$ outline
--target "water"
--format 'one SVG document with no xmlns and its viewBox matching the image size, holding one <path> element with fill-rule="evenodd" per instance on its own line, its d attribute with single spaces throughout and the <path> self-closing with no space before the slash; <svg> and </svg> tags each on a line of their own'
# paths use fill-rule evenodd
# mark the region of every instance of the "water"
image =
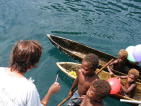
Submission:
<svg viewBox="0 0 141 106">
<path fill-rule="evenodd" d="M 91 47 L 94 47 L 98 49 L 113 55 L 116 56 L 119 49 L 124 48 L 130 45 L 135 45 L 140 43 L 141 35 L 141 0 L 0 0 L 0 54 L 0 66 L 8 66 L 8 62 L 11 49 L 13 45 L 17 40 L 30 39 L 38 40 L 42 45 L 44 49 L 38 68 L 34 69 L 26 74 L 27 77 L 31 76 L 34 80 L 41 97 L 41 99 L 55 79 L 57 73 L 59 73 L 59 83 L 63 86 L 60 92 L 52 97 L 49 103 L 49 106 L 55 106 L 65 97 L 66 97 L 72 82 L 66 75 L 60 72 L 55 63 L 59 61 L 77 61 L 68 56 L 57 49 L 51 44 L 46 36 L 49 33 L 68 38 L 85 44 Z M 118 99 L 110 98 L 106 98 L 104 102 L 106 106 L 131 106 L 128 104 L 120 103 Z"/>
</svg>

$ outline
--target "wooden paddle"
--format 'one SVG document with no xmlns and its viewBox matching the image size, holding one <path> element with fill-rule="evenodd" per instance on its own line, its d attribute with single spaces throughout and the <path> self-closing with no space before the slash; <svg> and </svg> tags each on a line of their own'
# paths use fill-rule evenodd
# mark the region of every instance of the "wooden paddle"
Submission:
<svg viewBox="0 0 141 106">
<path fill-rule="evenodd" d="M 111 59 L 110 61 L 103 66 L 101 68 L 96 74 L 98 75 L 101 71 L 109 65 L 114 59 Z M 69 96 L 67 97 L 60 102 L 57 106 L 61 106 L 73 96 Z"/>
<path fill-rule="evenodd" d="M 98 75 L 101 71 L 105 68 L 112 62 L 113 62 L 114 59 L 112 59 L 108 62 L 103 66 L 102 66 L 96 74 Z"/>
<path fill-rule="evenodd" d="M 61 106 L 73 96 L 69 96 L 67 97 L 60 102 L 57 106 Z"/>
</svg>

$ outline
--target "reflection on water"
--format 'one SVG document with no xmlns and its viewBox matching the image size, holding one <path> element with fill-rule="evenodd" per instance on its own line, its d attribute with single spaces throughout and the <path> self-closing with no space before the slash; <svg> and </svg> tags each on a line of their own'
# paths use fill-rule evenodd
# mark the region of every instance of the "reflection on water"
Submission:
<svg viewBox="0 0 141 106">
<path fill-rule="evenodd" d="M 79 34 L 80 36 L 84 35 L 85 36 L 90 36 L 107 40 L 112 40 L 116 42 L 120 43 L 124 45 L 123 48 L 129 45 L 129 44 L 134 45 L 140 43 L 139 38 L 141 38 L 140 36 L 141 32 L 140 28 L 141 26 L 141 1 L 133 0 L 82 0 L 64 0 L 66 1 L 52 2 L 42 6 L 40 7 L 45 11 L 49 11 L 51 10 L 55 15 L 59 16 L 59 12 L 63 17 L 60 16 L 59 20 L 62 22 L 58 24 L 64 28 L 62 29 L 57 31 L 57 30 L 52 31 L 52 33 L 57 34 L 65 34 L 63 33 L 69 34 L 70 30 L 74 32 L 75 32 L 74 35 Z M 71 36 L 74 33 L 70 33 Z M 120 44 L 118 48 L 121 48 Z M 66 26 L 65 22 L 66 23 L 68 24 Z M 75 24 L 75 25 L 72 24 L 76 23 Z M 69 31 L 68 32 L 68 33 L 65 32 Z"/>
<path fill-rule="evenodd" d="M 71 59 L 65 55 L 56 55 L 60 53 L 60 52 L 51 48 L 54 46 L 49 42 L 45 35 L 48 33 L 50 33 L 65 37 L 82 43 L 89 46 L 94 47 L 98 49 L 116 56 L 118 50 L 126 47 L 130 45 L 135 45 L 140 43 L 141 35 L 141 0 L 0 0 L 0 45 L 1 49 L 0 54 L 0 60 L 1 66 L 7 66 L 10 52 L 12 46 L 17 40 L 24 39 L 34 39 L 38 40 L 42 43 L 44 50 L 40 65 L 43 67 L 39 67 L 39 70 L 45 70 L 47 69 L 52 70 L 51 73 L 48 71 L 41 71 L 40 74 L 36 74 L 30 73 L 36 78 L 37 82 L 37 87 L 42 97 L 47 88 L 41 80 L 46 80 L 49 87 L 50 81 L 55 75 L 57 68 L 55 64 L 58 61 L 68 60 L 73 61 L 73 59 Z M 58 103 L 61 99 L 61 97 L 65 97 L 68 91 L 67 84 L 61 80 L 61 84 L 63 85 L 63 91 L 67 92 L 59 93 L 60 97 L 55 97 L 49 104 Z M 109 105 L 113 103 L 109 103 L 111 99 L 106 99 L 106 106 L 111 106 Z M 50 77 L 46 77 L 46 73 L 50 75 Z M 120 105 L 113 104 L 116 106 Z"/>
</svg>

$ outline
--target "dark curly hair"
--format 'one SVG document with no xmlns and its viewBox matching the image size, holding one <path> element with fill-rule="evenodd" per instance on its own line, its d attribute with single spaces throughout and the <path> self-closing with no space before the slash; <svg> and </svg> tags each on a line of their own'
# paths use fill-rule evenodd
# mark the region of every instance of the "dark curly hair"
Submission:
<svg viewBox="0 0 141 106">
<path fill-rule="evenodd" d="M 98 56 L 92 53 L 88 54 L 83 58 L 83 61 L 85 61 L 89 63 L 90 67 L 88 67 L 94 70 L 98 67 L 99 63 L 99 59 Z"/>
<path fill-rule="evenodd" d="M 111 87 L 109 83 L 105 80 L 101 80 L 100 79 L 93 81 L 93 82 L 91 86 L 94 88 L 95 88 L 97 97 L 99 100 L 99 98 L 103 98 L 109 94 L 111 89 Z"/>
</svg>

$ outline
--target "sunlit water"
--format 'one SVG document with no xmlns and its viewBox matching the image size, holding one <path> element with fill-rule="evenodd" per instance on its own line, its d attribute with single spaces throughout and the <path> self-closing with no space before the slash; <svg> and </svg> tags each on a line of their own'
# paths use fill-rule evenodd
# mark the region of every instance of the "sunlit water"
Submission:
<svg viewBox="0 0 141 106">
<path fill-rule="evenodd" d="M 59 74 L 59 83 L 63 86 L 60 92 L 52 97 L 49 103 L 49 106 L 56 106 L 62 99 L 66 97 L 72 82 L 65 74 L 60 72 L 56 65 L 56 62 L 61 61 L 77 61 L 72 59 L 72 58 L 61 52 L 52 45 L 46 36 L 46 34 L 50 33 L 77 41 L 89 46 L 116 56 L 119 49 L 124 48 L 130 45 L 135 45 L 140 43 L 141 35 L 141 0 L 0 0 L 0 62 L 0 66 L 8 66 L 8 62 L 11 49 L 14 43 L 19 40 L 26 39 L 31 39 L 38 40 L 42 45 L 44 49 L 38 68 L 34 69 L 26 74 L 27 78 L 31 76 L 34 80 L 41 97 L 42 98 L 48 88 L 54 81 L 57 73 Z M 104 102 L 106 106 L 130 106 L 127 104 L 119 102 L 119 99 L 110 98 L 106 98 Z"/>
</svg>

